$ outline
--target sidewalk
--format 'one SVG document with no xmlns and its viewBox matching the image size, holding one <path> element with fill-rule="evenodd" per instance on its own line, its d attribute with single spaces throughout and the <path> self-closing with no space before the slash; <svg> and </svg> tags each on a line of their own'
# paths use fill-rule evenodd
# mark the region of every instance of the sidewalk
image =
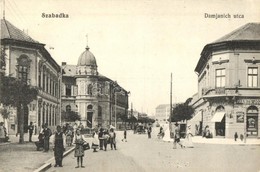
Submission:
<svg viewBox="0 0 260 172">
<path fill-rule="evenodd" d="M 38 135 L 33 135 L 32 140 L 34 141 L 32 142 L 28 142 L 28 134 L 25 134 L 24 138 L 25 142 L 24 144 L 19 144 L 19 136 L 16 137 L 15 135 L 9 135 L 9 139 L 10 138 L 8 143 L 1 143 L 0 146 L 0 167 L 1 167 L 0 171 L 12 171 L 16 172 L 20 171 L 25 172 L 33 171 L 37 169 L 43 165 L 49 160 L 54 157 L 53 151 L 52 148 L 52 143 L 50 143 L 50 148 L 49 152 L 45 153 L 42 151 L 36 151 L 36 147 L 34 143 L 36 141 L 38 141 Z M 52 140 L 52 136 L 50 140 L 51 142 Z M 67 147 L 66 150 L 68 149 Z"/>
<path fill-rule="evenodd" d="M 239 139 L 238 138 L 236 142 L 234 139 L 228 138 L 210 138 L 212 139 L 203 138 L 200 136 L 194 136 L 193 138 L 192 136 L 192 141 L 195 143 L 213 144 L 220 144 L 237 145 L 260 145 L 260 139 L 251 138 L 247 138 L 246 141 L 247 142 L 242 141 Z"/>
</svg>

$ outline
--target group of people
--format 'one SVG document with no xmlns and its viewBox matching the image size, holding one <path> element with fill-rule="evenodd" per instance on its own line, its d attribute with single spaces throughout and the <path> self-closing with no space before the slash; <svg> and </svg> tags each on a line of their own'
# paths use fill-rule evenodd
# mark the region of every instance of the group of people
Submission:
<svg viewBox="0 0 260 172">
<path fill-rule="evenodd" d="M 85 145 L 87 144 L 86 140 L 84 136 L 81 132 L 82 131 L 80 127 L 76 128 L 75 134 L 76 135 L 72 134 L 73 136 L 69 142 L 68 141 L 68 136 L 71 135 L 72 130 L 71 127 L 66 128 L 66 131 L 63 126 L 63 133 L 61 127 L 57 125 L 56 131 L 54 135 L 54 139 L 53 143 L 54 147 L 55 164 L 54 167 L 58 167 L 58 166 L 62 167 L 62 163 L 63 153 L 65 150 L 65 143 L 70 146 L 72 140 L 75 145 L 74 157 L 78 158 L 77 159 L 77 166 L 74 168 L 84 168 L 83 162 L 83 158 L 85 154 L 84 152 L 86 149 L 85 150 Z M 101 150 L 107 151 L 107 145 L 110 144 L 111 150 L 116 150 L 116 134 L 113 128 L 107 129 L 102 128 L 98 129 L 95 129 L 92 135 L 92 140 L 91 147 L 93 150 L 93 152 L 97 152 L 98 149 Z M 126 130 L 124 133 L 124 138 L 126 141 Z M 73 139 L 74 136 L 74 141 Z"/>
</svg>

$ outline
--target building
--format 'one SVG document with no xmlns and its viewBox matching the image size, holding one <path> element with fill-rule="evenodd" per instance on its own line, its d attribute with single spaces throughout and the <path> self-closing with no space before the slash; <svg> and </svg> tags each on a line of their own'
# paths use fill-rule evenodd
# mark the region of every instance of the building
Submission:
<svg viewBox="0 0 260 172">
<path fill-rule="evenodd" d="M 4 19 L 1 19 L 1 49 L 5 52 L 6 56 L 5 60 L 6 65 L 5 74 L 22 80 L 33 87 L 37 87 L 39 91 L 37 99 L 30 103 L 25 109 L 24 124 L 25 132 L 27 132 L 27 127 L 30 122 L 33 122 L 37 127 L 39 131 L 43 123 L 47 123 L 52 128 L 60 123 L 60 88 L 59 79 L 60 67 L 51 56 L 47 50 L 45 49 L 45 45 L 33 39 L 28 35 L 13 25 L 8 21 Z M 10 115 L 6 122 L 9 134 L 13 134 L 17 133 L 18 124 L 17 115 L 17 110 L 9 107 Z"/>
<path fill-rule="evenodd" d="M 155 118 L 156 121 L 161 124 L 166 123 L 168 121 L 170 114 L 170 104 L 161 104 L 156 107 Z M 175 104 L 173 104 L 172 107 L 173 108 L 177 105 Z"/>
<path fill-rule="evenodd" d="M 116 123 L 128 115 L 128 95 L 129 93 L 116 82 L 102 75 L 98 72 L 96 60 L 95 56 L 89 51 L 89 47 L 87 46 L 84 52 L 79 56 L 77 65 L 67 65 L 64 61 L 62 64 L 63 75 L 62 76 L 62 112 L 75 111 L 80 115 L 82 124 L 86 127 L 91 128 L 98 126 L 107 127 L 111 125 L 115 126 L 115 122 Z"/>
<path fill-rule="evenodd" d="M 196 133 L 200 133 L 203 128 L 208 125 L 214 137 L 220 137 L 233 138 L 235 133 L 239 135 L 246 135 L 251 138 L 259 138 L 259 130 L 260 91 L 260 77 L 259 73 L 260 67 L 260 23 L 249 23 L 211 43 L 206 45 L 203 49 L 195 70 L 198 76 L 198 93 L 193 96 L 193 100 L 190 104 L 195 108 L 196 112 L 194 118 L 190 121 L 195 129 Z"/>
</svg>

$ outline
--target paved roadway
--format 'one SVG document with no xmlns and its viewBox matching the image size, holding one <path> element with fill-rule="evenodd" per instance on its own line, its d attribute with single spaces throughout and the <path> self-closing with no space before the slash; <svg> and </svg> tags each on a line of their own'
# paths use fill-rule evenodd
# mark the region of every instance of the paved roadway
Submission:
<svg viewBox="0 0 260 172">
<path fill-rule="evenodd" d="M 135 172 L 133 171 L 141 172 L 145 171 L 149 172 L 172 171 L 195 171 L 202 172 L 206 171 L 219 172 L 217 171 L 226 172 L 234 172 L 241 171 L 260 172 L 260 146 L 223 145 L 209 144 L 195 144 L 195 148 L 176 149 L 172 149 L 172 142 L 164 142 L 156 138 L 157 131 L 153 131 L 152 139 L 148 139 L 146 135 L 133 134 L 132 132 L 128 131 L 128 142 L 123 142 L 119 139 L 123 137 L 121 132 L 117 132 L 118 138 L 118 150 L 100 151 L 94 154 L 91 150 L 85 151 L 84 164 L 86 168 L 75 169 L 76 163 L 76 159 L 73 152 L 65 158 L 63 162 L 64 166 L 63 168 L 57 167 L 56 168 L 52 167 L 48 171 L 52 172 L 73 171 L 78 171 L 99 172 L 103 171 L 110 172 L 117 172 L 121 171 L 128 172 Z"/>
</svg>

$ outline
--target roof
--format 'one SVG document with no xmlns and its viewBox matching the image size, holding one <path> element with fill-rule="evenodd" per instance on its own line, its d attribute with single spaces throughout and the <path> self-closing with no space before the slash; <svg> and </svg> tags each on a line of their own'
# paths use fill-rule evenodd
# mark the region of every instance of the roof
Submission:
<svg viewBox="0 0 260 172">
<path fill-rule="evenodd" d="M 232 48 L 232 49 L 236 48 L 249 47 L 252 49 L 259 49 L 260 39 L 260 23 L 249 23 L 242 26 L 228 34 L 215 41 L 204 46 L 204 47 L 200 55 L 200 58 L 195 69 L 195 72 L 200 73 L 207 62 L 208 60 L 209 55 L 214 51 L 222 50 L 226 50 Z"/>
<path fill-rule="evenodd" d="M 77 66 L 93 66 L 97 67 L 95 56 L 89 51 L 89 47 L 87 46 L 85 51 L 81 54 L 78 60 L 78 62 Z"/>
<path fill-rule="evenodd" d="M 1 19 L 1 39 L 10 39 L 22 41 L 34 43 L 38 43 L 40 42 L 36 41 L 33 39 L 28 35 L 13 25 L 8 21 L 4 19 Z"/>
<path fill-rule="evenodd" d="M 76 65 L 64 65 L 63 67 L 62 65 L 63 72 L 63 76 L 69 76 L 74 77 L 76 74 Z"/>
<path fill-rule="evenodd" d="M 260 40 L 260 23 L 249 23 L 247 24 L 242 26 L 228 34 L 213 42 L 214 43 L 216 43 L 228 41 L 251 40 Z"/>
</svg>

